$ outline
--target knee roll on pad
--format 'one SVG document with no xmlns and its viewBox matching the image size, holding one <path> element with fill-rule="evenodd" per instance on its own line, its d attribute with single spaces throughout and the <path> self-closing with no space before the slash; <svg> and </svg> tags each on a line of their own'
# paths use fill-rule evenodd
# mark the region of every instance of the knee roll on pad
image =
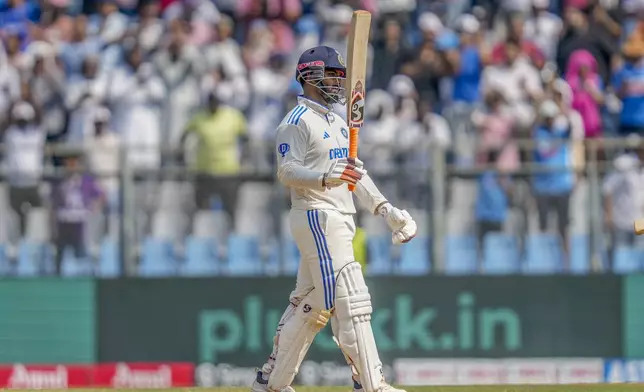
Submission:
<svg viewBox="0 0 644 392">
<path fill-rule="evenodd" d="M 282 328 L 279 338 L 279 344 L 276 357 L 275 364 L 269 378 L 268 389 L 278 391 L 290 385 L 298 371 L 301 363 L 317 333 L 327 324 L 331 316 L 331 312 L 318 307 L 314 306 L 309 298 L 304 298 L 295 311 Z"/>
<path fill-rule="evenodd" d="M 340 271 L 336 281 L 335 317 L 337 317 L 337 336 L 338 342 L 344 354 L 348 357 L 359 374 L 365 392 L 374 392 L 379 390 L 383 381 L 382 363 L 379 358 L 370 322 L 372 311 L 371 298 L 363 276 L 361 266 L 355 261 L 346 266 Z"/>
</svg>

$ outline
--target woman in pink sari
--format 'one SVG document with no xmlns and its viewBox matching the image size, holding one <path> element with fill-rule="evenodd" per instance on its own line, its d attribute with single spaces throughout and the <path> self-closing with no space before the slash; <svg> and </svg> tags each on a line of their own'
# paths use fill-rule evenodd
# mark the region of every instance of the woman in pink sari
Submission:
<svg viewBox="0 0 644 392">
<path fill-rule="evenodd" d="M 600 106 L 603 102 L 602 87 L 602 81 L 597 69 L 597 61 L 591 53 L 585 50 L 577 50 L 572 53 L 568 61 L 565 77 L 572 91 L 572 108 L 579 112 L 582 118 L 584 126 L 586 138 L 595 138 L 601 136 L 602 124 Z"/>
</svg>

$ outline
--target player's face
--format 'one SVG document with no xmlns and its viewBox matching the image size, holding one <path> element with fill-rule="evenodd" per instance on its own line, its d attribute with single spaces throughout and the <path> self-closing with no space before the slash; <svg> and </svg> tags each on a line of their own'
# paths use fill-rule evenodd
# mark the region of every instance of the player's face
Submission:
<svg viewBox="0 0 644 392">
<path fill-rule="evenodd" d="M 325 77 L 322 83 L 327 88 L 327 92 L 334 94 L 339 94 L 343 92 L 345 87 L 345 73 L 339 70 L 330 69 L 325 71 Z"/>
</svg>

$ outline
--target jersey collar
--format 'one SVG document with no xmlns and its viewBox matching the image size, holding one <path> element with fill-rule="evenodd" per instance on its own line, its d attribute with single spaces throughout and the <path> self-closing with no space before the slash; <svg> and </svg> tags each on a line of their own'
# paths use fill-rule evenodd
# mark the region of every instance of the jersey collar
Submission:
<svg viewBox="0 0 644 392">
<path fill-rule="evenodd" d="M 298 95 L 298 104 L 302 104 L 305 105 L 310 108 L 314 111 L 322 115 L 326 115 L 330 113 L 331 109 L 312 100 L 302 95 Z"/>
</svg>

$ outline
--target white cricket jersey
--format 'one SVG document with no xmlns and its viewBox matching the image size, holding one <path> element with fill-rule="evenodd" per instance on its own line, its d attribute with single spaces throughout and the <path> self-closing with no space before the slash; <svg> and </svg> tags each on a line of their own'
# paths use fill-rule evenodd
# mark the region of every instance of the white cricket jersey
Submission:
<svg viewBox="0 0 644 392">
<path fill-rule="evenodd" d="M 329 169 L 334 160 L 348 157 L 349 143 L 349 133 L 347 124 L 341 117 L 333 113 L 327 108 L 300 95 L 298 99 L 298 105 L 289 112 L 278 127 L 276 140 L 277 148 L 278 178 L 283 179 L 285 171 L 293 167 L 302 167 L 311 171 L 308 184 L 303 183 L 304 186 L 295 186 L 284 181 L 290 188 L 293 209 L 305 210 L 316 209 L 330 209 L 339 211 L 343 213 L 356 213 L 352 195 L 346 184 L 341 186 L 329 189 L 322 187 L 322 177 Z"/>
</svg>

